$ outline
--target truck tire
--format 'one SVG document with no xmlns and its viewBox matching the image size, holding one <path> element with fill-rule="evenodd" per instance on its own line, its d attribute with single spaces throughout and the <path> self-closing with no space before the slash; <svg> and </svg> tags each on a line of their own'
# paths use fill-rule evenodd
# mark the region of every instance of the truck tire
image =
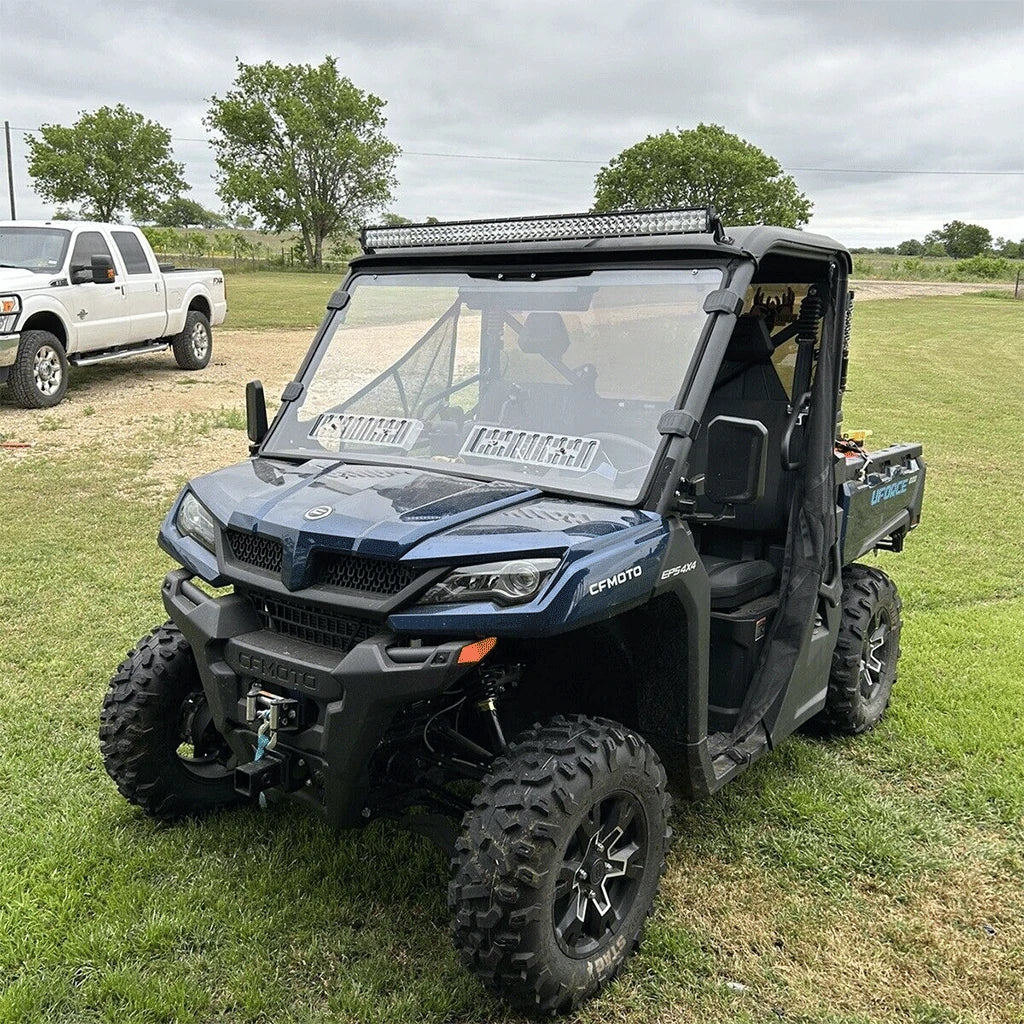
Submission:
<svg viewBox="0 0 1024 1024">
<path fill-rule="evenodd" d="M 48 408 L 59 404 L 67 392 L 69 367 L 64 349 L 57 337 L 50 332 L 42 330 L 29 330 L 22 333 L 15 363 L 11 368 L 8 383 L 16 403 L 23 408 Z"/>
<path fill-rule="evenodd" d="M 210 323 L 203 313 L 194 309 L 188 311 L 182 331 L 173 337 L 172 346 L 174 357 L 179 367 L 190 370 L 204 369 L 208 364 L 212 355 L 213 344 Z"/>
<path fill-rule="evenodd" d="M 454 915 L 453 936 L 461 961 L 492 991 L 519 1009 L 537 1013 L 567 1012 L 592 995 L 615 976 L 638 945 L 665 865 L 670 807 L 663 765 L 649 745 L 630 729 L 606 720 L 576 716 L 556 719 L 525 731 L 493 765 L 464 820 L 452 864 L 449 905 Z"/>
<path fill-rule="evenodd" d="M 234 789 L 231 751 L 211 720 L 191 647 L 174 624 L 169 622 L 144 636 L 121 664 L 108 686 L 100 717 L 99 739 L 105 767 L 121 794 L 154 818 L 165 820 L 200 814 L 246 802 Z"/>
<path fill-rule="evenodd" d="M 825 708 L 814 721 L 821 731 L 843 734 L 858 734 L 872 729 L 882 718 L 888 706 L 897 676 L 897 664 L 900 653 L 899 641 L 902 626 L 900 597 L 892 580 L 881 570 L 861 565 L 853 565 L 844 571 L 844 587 L 842 597 L 842 615 L 837 643 L 833 656 Z"/>
</svg>

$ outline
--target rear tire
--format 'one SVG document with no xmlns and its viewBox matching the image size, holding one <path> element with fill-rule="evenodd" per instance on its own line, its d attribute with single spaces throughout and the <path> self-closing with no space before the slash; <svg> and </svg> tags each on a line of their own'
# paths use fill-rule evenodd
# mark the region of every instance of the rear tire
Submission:
<svg viewBox="0 0 1024 1024">
<path fill-rule="evenodd" d="M 454 913 L 453 937 L 462 963 L 490 989 L 518 1009 L 543 1013 L 567 1012 L 595 994 L 616 975 L 638 945 L 665 865 L 670 807 L 665 772 L 656 754 L 640 736 L 625 727 L 609 721 L 573 716 L 530 728 L 495 762 L 464 821 L 454 857 L 448 904 Z"/>
<path fill-rule="evenodd" d="M 193 652 L 176 626 L 169 622 L 142 638 L 111 679 L 100 716 L 100 744 L 106 770 L 123 796 L 153 817 L 164 820 L 201 814 L 246 802 L 234 789 L 231 751 L 210 718 Z"/>
<path fill-rule="evenodd" d="M 205 368 L 211 359 L 213 346 L 212 333 L 209 321 L 203 313 L 194 309 L 188 311 L 182 331 L 173 337 L 172 348 L 175 359 L 179 367 L 189 370 L 197 370 Z"/>
<path fill-rule="evenodd" d="M 62 401 L 67 391 L 69 367 L 64 349 L 57 337 L 50 332 L 42 330 L 29 330 L 22 333 L 15 363 L 11 368 L 8 383 L 16 403 L 23 408 L 47 408 L 55 406 Z"/>
<path fill-rule="evenodd" d="M 888 706 L 897 676 L 897 663 L 900 655 L 901 601 L 894 582 L 880 569 L 855 564 L 845 571 L 840 630 L 833 658 L 825 708 L 813 721 L 820 730 L 828 733 L 857 734 L 870 730 L 881 720 Z"/>
</svg>

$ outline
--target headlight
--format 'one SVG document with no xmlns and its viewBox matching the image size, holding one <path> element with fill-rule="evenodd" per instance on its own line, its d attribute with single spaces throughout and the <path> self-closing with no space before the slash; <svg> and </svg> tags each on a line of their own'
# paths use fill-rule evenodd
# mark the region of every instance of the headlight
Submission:
<svg viewBox="0 0 1024 1024">
<path fill-rule="evenodd" d="M 176 518 L 176 526 L 181 533 L 191 537 L 212 552 L 215 548 L 216 525 L 212 516 L 190 490 L 181 502 Z"/>
<path fill-rule="evenodd" d="M 5 295 L 0 297 L 0 333 L 13 331 L 15 325 L 21 310 L 20 298 L 15 295 Z"/>
<path fill-rule="evenodd" d="M 458 568 L 430 589 L 421 600 L 421 604 L 451 603 L 473 601 L 491 601 L 503 605 L 524 603 L 537 595 L 545 581 L 553 574 L 560 560 L 556 558 L 519 559 Z"/>
</svg>

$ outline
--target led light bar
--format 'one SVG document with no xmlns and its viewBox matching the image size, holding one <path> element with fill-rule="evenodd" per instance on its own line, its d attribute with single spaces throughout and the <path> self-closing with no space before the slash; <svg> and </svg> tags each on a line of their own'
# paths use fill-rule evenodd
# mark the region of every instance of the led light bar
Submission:
<svg viewBox="0 0 1024 1024">
<path fill-rule="evenodd" d="M 462 246 L 506 242 L 591 239 L 606 237 L 633 237 L 714 232 L 717 241 L 725 240 L 722 224 L 713 207 L 703 208 L 626 211 L 610 213 L 557 215 L 504 219 L 464 221 L 430 224 L 364 227 L 361 239 L 363 251 L 369 253 L 382 249 L 452 245 Z"/>
</svg>

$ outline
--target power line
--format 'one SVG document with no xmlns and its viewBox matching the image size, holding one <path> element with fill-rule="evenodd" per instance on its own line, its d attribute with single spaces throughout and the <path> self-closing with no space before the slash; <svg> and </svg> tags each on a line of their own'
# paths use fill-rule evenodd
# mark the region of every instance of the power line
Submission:
<svg viewBox="0 0 1024 1024">
<path fill-rule="evenodd" d="M 1024 170 L 924 169 L 826 167 L 791 167 L 783 169 L 788 173 L 861 174 L 960 176 L 1013 176 L 1024 177 Z M 410 156 L 432 158 L 508 162 L 526 162 L 571 165 L 603 166 L 607 161 L 590 160 L 575 158 L 523 156 L 488 154 L 454 153 L 426 151 L 403 150 L 400 156 Z M 210 143 L 210 138 L 172 137 L 171 142 Z M 40 130 L 10 126 L 11 130 L 23 133 Z"/>
</svg>

